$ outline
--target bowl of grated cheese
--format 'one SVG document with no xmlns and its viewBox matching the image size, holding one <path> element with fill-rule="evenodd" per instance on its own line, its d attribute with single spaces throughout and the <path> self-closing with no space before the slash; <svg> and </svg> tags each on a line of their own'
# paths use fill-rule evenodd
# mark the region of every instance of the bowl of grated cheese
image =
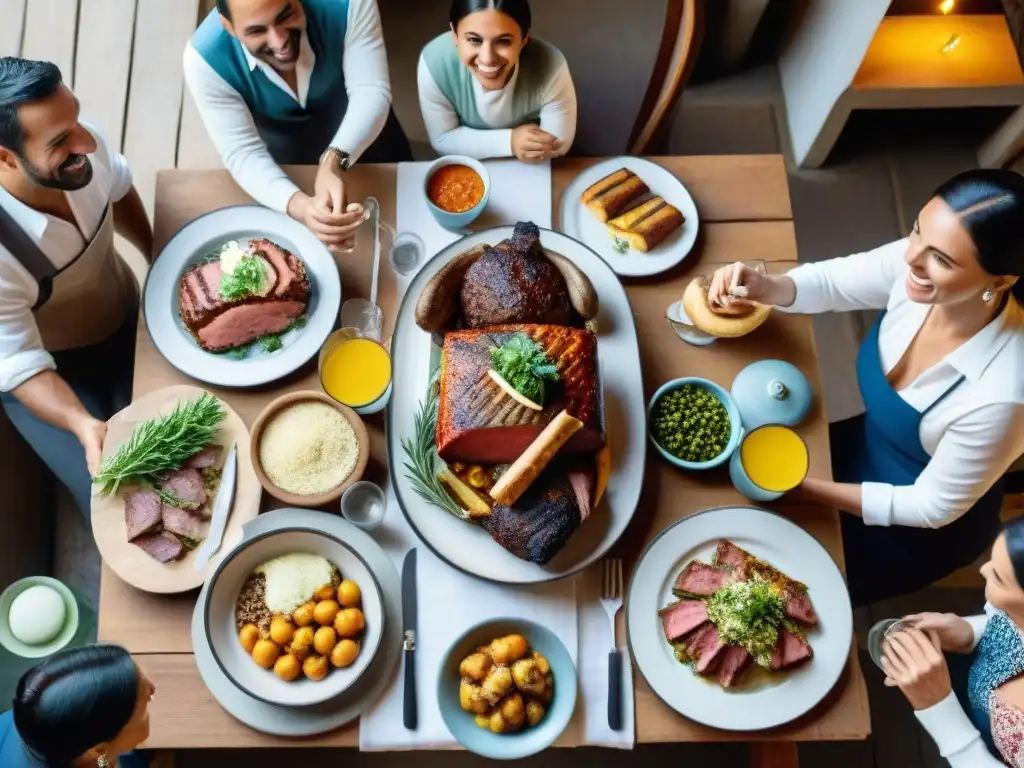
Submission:
<svg viewBox="0 0 1024 768">
<path fill-rule="evenodd" d="M 282 396 L 270 403 L 257 418 L 251 430 L 251 453 L 255 471 L 263 488 L 277 499 L 298 507 L 316 507 L 336 501 L 350 487 L 362 478 L 369 456 L 369 437 L 362 419 L 350 408 L 337 402 L 325 394 L 314 391 L 299 391 Z"/>
</svg>

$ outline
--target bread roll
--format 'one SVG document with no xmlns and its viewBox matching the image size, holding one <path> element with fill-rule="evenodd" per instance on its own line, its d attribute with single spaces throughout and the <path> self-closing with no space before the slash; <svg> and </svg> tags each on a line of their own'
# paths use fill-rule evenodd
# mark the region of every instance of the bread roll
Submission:
<svg viewBox="0 0 1024 768">
<path fill-rule="evenodd" d="M 599 221 L 603 223 L 627 209 L 631 201 L 650 191 L 645 182 L 637 176 L 633 175 L 623 182 L 602 193 L 587 204 L 588 208 Z"/>
</svg>

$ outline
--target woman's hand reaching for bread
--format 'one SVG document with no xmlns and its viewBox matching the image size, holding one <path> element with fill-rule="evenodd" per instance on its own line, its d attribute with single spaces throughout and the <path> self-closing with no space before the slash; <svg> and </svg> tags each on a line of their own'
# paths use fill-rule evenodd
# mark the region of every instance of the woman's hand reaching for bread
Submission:
<svg viewBox="0 0 1024 768">
<path fill-rule="evenodd" d="M 754 304 L 785 306 L 791 304 L 795 299 L 795 285 L 791 279 L 785 276 L 769 276 L 741 262 L 737 262 L 717 270 L 712 277 L 708 293 L 708 302 L 712 306 L 733 308 L 750 307 Z"/>
</svg>

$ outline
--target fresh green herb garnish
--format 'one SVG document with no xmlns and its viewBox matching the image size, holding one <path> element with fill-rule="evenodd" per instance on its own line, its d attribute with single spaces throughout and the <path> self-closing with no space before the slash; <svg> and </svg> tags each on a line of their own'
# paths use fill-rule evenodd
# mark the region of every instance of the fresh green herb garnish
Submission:
<svg viewBox="0 0 1024 768">
<path fill-rule="evenodd" d="M 235 360 L 241 360 L 247 357 L 252 344 L 248 344 L 230 349 L 224 354 Z"/>
<path fill-rule="evenodd" d="M 225 416 L 225 412 L 216 398 L 207 392 L 198 397 L 178 404 L 168 416 L 143 422 L 136 426 L 130 438 L 111 456 L 104 460 L 94 480 L 103 495 L 115 494 L 121 485 L 135 483 L 156 487 L 161 481 L 161 475 L 165 472 L 177 469 L 209 443 Z"/>
<path fill-rule="evenodd" d="M 687 384 L 662 396 L 655 405 L 652 421 L 652 430 L 657 443 L 672 455 L 689 462 L 706 462 L 720 455 L 728 444 L 731 434 L 731 425 L 728 413 L 722 402 L 713 394 L 703 387 Z"/>
<path fill-rule="evenodd" d="M 279 334 L 267 334 L 247 344 L 227 350 L 221 353 L 235 360 L 242 360 L 248 357 L 249 353 L 254 346 L 258 345 L 262 351 L 269 353 L 277 351 L 283 347 L 282 336 L 292 330 L 304 328 L 307 323 L 307 316 L 303 315 L 298 318 L 287 328 Z"/>
<path fill-rule="evenodd" d="M 716 627 L 722 640 L 729 644 L 738 644 L 745 648 L 760 666 L 769 667 L 778 638 L 778 629 L 784 618 L 784 608 L 782 599 L 777 590 L 768 582 L 756 577 L 751 580 L 729 584 L 720 589 L 708 600 L 707 609 L 710 620 Z"/>
<path fill-rule="evenodd" d="M 300 329 L 305 327 L 307 323 L 307 315 L 302 315 L 294 322 L 291 328 Z"/>
<path fill-rule="evenodd" d="M 261 256 L 248 255 L 242 257 L 232 272 L 223 275 L 218 289 L 221 296 L 226 300 L 230 301 L 239 300 L 259 293 L 264 286 L 267 276 L 266 266 Z"/>
<path fill-rule="evenodd" d="M 275 334 L 270 334 L 260 338 L 259 343 L 263 351 L 270 353 L 281 349 L 282 345 L 280 337 Z"/>
<path fill-rule="evenodd" d="M 541 345 L 521 332 L 517 332 L 500 346 L 490 350 L 491 361 L 494 368 L 515 390 L 533 402 L 542 405 L 544 400 L 546 383 L 557 383 L 559 379 L 557 367 L 549 361 Z"/>
<path fill-rule="evenodd" d="M 438 476 L 441 462 L 436 453 L 435 444 L 439 397 L 440 367 L 431 382 L 426 399 L 421 402 L 420 407 L 414 419 L 414 435 L 412 439 L 402 438 L 401 444 L 408 460 L 404 463 L 406 475 L 410 480 L 416 493 L 426 501 L 444 509 L 460 519 L 468 521 L 470 517 L 469 513 L 458 505 L 446 491 Z"/>
<path fill-rule="evenodd" d="M 617 252 L 621 254 L 627 253 L 630 249 L 630 245 L 629 241 L 614 236 L 614 247 Z"/>
</svg>

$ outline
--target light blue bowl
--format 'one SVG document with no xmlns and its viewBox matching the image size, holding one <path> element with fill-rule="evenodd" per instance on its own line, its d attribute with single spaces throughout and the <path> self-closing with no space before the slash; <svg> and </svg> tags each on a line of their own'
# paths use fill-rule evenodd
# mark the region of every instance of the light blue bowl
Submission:
<svg viewBox="0 0 1024 768">
<path fill-rule="evenodd" d="M 460 231 L 465 229 L 476 220 L 485 209 L 488 203 L 491 186 L 489 174 L 483 164 L 472 158 L 450 154 L 439 159 L 430 165 L 424 178 L 423 194 L 427 205 L 434 217 L 442 227 L 455 231 Z M 438 169 L 452 165 L 462 165 L 470 167 L 478 173 L 484 182 L 484 193 L 479 203 L 467 211 L 460 213 L 451 213 L 440 208 L 431 201 L 428 192 L 429 181 Z"/>
<path fill-rule="evenodd" d="M 740 412 L 734 400 L 726 390 L 712 381 L 697 377 L 686 377 L 668 381 L 656 391 L 649 402 L 647 413 L 649 439 L 661 455 L 670 463 L 680 468 L 690 470 L 707 470 L 720 466 L 728 460 L 735 451 L 740 442 L 742 429 Z M 672 455 L 659 444 L 654 434 L 654 407 L 663 395 L 683 387 L 685 385 L 695 385 L 708 390 L 724 404 L 729 417 L 731 427 L 729 440 L 723 452 L 713 459 L 706 462 L 690 462 Z"/>
<path fill-rule="evenodd" d="M 575 710 L 578 686 L 576 670 L 570 655 L 559 638 L 547 628 L 525 619 L 500 618 L 485 621 L 473 627 L 455 640 L 446 653 L 441 665 L 438 682 L 438 698 L 440 711 L 445 724 L 458 742 L 469 751 L 490 759 L 503 760 L 521 759 L 539 753 L 554 744 L 570 722 Z M 551 667 L 554 680 L 554 696 L 538 726 L 527 727 L 516 733 L 496 734 L 476 725 L 473 714 L 461 709 L 459 693 L 460 682 L 459 665 L 464 658 L 495 639 L 510 634 L 522 634 L 531 646 L 546 657 Z"/>
</svg>

